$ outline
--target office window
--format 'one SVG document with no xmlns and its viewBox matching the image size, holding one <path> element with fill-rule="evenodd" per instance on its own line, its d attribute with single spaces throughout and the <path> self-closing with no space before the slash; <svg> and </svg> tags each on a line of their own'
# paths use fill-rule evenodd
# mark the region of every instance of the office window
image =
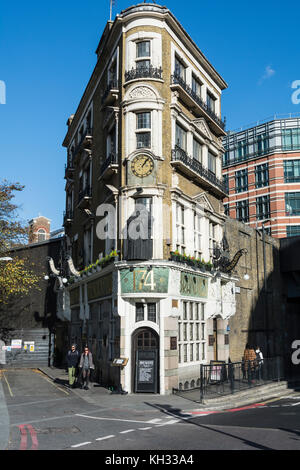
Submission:
<svg viewBox="0 0 300 470">
<path fill-rule="evenodd" d="M 175 57 L 175 75 L 185 81 L 186 79 L 186 68 L 183 62 L 176 56 Z"/>
<path fill-rule="evenodd" d="M 144 112 L 142 113 L 137 113 L 136 137 L 137 147 L 138 148 L 150 148 L 151 146 L 151 113 L 149 112 Z"/>
<path fill-rule="evenodd" d="M 202 160 L 202 146 L 194 137 L 193 142 L 193 158 L 199 161 L 200 163 Z"/>
<path fill-rule="evenodd" d="M 223 177 L 223 183 L 225 187 L 227 193 L 229 193 L 229 176 L 228 174 L 224 174 Z"/>
<path fill-rule="evenodd" d="M 235 172 L 235 189 L 236 193 L 238 193 L 249 190 L 248 189 L 248 172 L 245 168 L 244 170 L 240 170 Z"/>
<path fill-rule="evenodd" d="M 223 155 L 223 159 L 222 157 L 223 162 L 222 162 L 224 167 L 226 165 L 229 163 L 229 152 L 227 149 Z"/>
<path fill-rule="evenodd" d="M 291 216 L 296 216 L 300 215 L 300 192 L 291 192 L 285 194 L 285 199 L 286 215 Z"/>
<path fill-rule="evenodd" d="M 300 236 L 300 225 L 295 225 L 293 226 L 287 226 L 286 229 L 287 233 L 287 237 Z"/>
<path fill-rule="evenodd" d="M 261 135 L 257 135 L 255 146 L 255 150 L 258 155 L 260 155 L 264 154 L 268 151 L 269 147 L 269 137 L 266 135 L 268 134 L 259 134 Z"/>
<path fill-rule="evenodd" d="M 264 187 L 269 185 L 269 174 L 268 163 L 264 163 L 266 164 L 257 165 L 255 168 L 255 178 L 256 188 Z"/>
<path fill-rule="evenodd" d="M 236 204 L 236 219 L 242 222 L 249 222 L 249 204 L 248 200 L 241 200 L 243 201 L 238 201 Z"/>
<path fill-rule="evenodd" d="M 237 144 L 237 159 L 243 159 L 247 157 L 248 151 L 248 145 L 246 140 L 242 140 L 244 141 L 239 141 Z"/>
<path fill-rule="evenodd" d="M 181 149 L 186 150 L 187 134 L 187 133 L 180 125 L 176 123 L 176 130 L 175 141 L 176 145 L 180 147 Z"/>
<path fill-rule="evenodd" d="M 288 161 L 284 161 L 284 182 L 287 183 L 293 183 L 300 182 L 300 160 L 286 160 Z"/>
<path fill-rule="evenodd" d="M 208 169 L 211 173 L 216 174 L 216 156 L 208 151 Z"/>
<path fill-rule="evenodd" d="M 229 216 L 229 203 L 225 203 L 223 204 L 224 208 L 224 212 L 226 216 Z"/>
<path fill-rule="evenodd" d="M 199 302 L 185 302 L 181 302 L 181 313 L 178 321 L 179 333 L 178 339 L 179 355 L 179 363 L 185 363 L 203 360 L 205 360 L 206 340 L 206 325 L 204 313 L 204 304 Z M 185 314 L 188 310 L 189 315 Z"/>
<path fill-rule="evenodd" d="M 256 217 L 258 220 L 267 219 L 270 217 L 270 199 L 269 195 L 265 196 L 262 196 L 257 198 L 256 201 Z"/>
<path fill-rule="evenodd" d="M 286 129 L 282 130 L 282 145 L 284 150 L 291 150 L 300 149 L 300 128 L 296 128 L 292 129 Z"/>
</svg>

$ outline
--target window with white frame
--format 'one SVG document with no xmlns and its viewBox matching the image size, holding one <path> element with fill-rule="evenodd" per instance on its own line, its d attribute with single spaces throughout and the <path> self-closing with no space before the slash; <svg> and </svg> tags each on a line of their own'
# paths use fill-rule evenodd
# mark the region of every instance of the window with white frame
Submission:
<svg viewBox="0 0 300 470">
<path fill-rule="evenodd" d="M 207 106 L 209 110 L 215 113 L 216 113 L 216 98 L 209 92 L 207 92 Z"/>
<path fill-rule="evenodd" d="M 156 303 L 152 303 L 150 302 L 146 304 L 142 303 L 136 303 L 135 305 L 135 309 L 136 313 L 135 320 L 136 322 L 147 321 L 157 323 L 157 308 Z M 146 317 L 145 315 L 146 312 Z"/>
<path fill-rule="evenodd" d="M 208 152 L 208 169 L 211 173 L 216 174 L 216 156 L 209 151 Z"/>
<path fill-rule="evenodd" d="M 201 98 L 201 88 L 202 84 L 199 79 L 194 76 L 194 74 L 192 74 L 192 90 L 195 95 Z"/>
<path fill-rule="evenodd" d="M 152 112 L 149 111 L 145 112 L 140 112 L 136 113 L 136 145 L 137 149 L 142 148 L 150 148 L 151 146 L 151 113 Z"/>
<path fill-rule="evenodd" d="M 176 248 L 180 253 L 184 253 L 186 245 L 185 246 L 186 237 L 185 216 L 185 208 L 182 204 L 176 203 Z"/>
<path fill-rule="evenodd" d="M 195 211 L 193 211 L 193 216 L 194 242 L 194 255 L 195 257 L 200 259 L 202 254 L 201 247 L 201 216 Z"/>
<path fill-rule="evenodd" d="M 136 43 L 136 68 L 142 70 L 149 70 L 151 62 L 151 44 L 150 40 L 144 40 Z"/>
<path fill-rule="evenodd" d="M 201 361 L 205 360 L 206 356 L 206 339 L 205 308 L 204 303 L 191 301 L 181 301 L 181 310 L 178 322 L 178 336 L 179 358 L 179 364 Z"/>
<path fill-rule="evenodd" d="M 175 72 L 174 70 L 175 75 L 185 81 L 186 81 L 186 67 L 182 60 L 176 55 L 175 56 Z"/>
<path fill-rule="evenodd" d="M 217 224 L 213 222 L 210 221 L 209 224 L 209 250 L 210 260 L 214 259 L 213 258 L 214 250 L 216 248 L 217 242 Z"/>
<path fill-rule="evenodd" d="M 187 148 L 187 131 L 186 131 L 177 123 L 176 122 L 175 139 L 175 144 L 181 148 L 181 149 L 186 150 Z"/>
<path fill-rule="evenodd" d="M 200 143 L 197 139 L 193 138 L 193 158 L 200 162 L 202 162 L 202 145 Z"/>
</svg>

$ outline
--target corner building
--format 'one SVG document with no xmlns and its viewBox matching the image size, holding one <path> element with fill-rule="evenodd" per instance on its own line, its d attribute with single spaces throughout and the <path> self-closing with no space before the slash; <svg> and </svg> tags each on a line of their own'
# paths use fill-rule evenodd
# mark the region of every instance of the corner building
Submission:
<svg viewBox="0 0 300 470">
<path fill-rule="evenodd" d="M 124 10 L 107 24 L 97 48 L 97 63 L 76 111 L 68 120 L 68 131 L 63 143 L 67 149 L 65 226 L 67 249 L 73 268 L 79 271 L 70 281 L 64 294 L 65 317 L 70 320 L 69 341 L 89 344 L 97 365 L 97 378 L 104 385 L 121 385 L 128 392 L 172 393 L 172 388 L 196 387 L 200 374 L 200 365 L 213 359 L 228 360 L 229 350 L 227 330 L 228 320 L 235 312 L 234 277 L 221 273 L 217 276 L 212 267 L 214 249 L 222 242 L 225 217 L 222 202 L 226 194 L 222 179 L 222 138 L 226 134 L 221 116 L 221 92 L 228 86 L 168 9 L 155 4 L 142 3 Z M 117 358 L 129 359 L 125 367 L 114 366 L 112 361 Z M 132 235 L 132 228 L 144 236 L 137 239 Z M 148 215 L 140 223 L 138 216 L 142 213 Z M 103 230 L 108 235 L 103 240 Z M 115 208 L 111 215 L 109 207 Z"/>
</svg>

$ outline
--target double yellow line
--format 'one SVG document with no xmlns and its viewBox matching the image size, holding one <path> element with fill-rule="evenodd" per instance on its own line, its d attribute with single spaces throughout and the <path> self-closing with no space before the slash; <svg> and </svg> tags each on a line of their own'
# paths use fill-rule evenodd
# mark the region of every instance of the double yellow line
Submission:
<svg viewBox="0 0 300 470">
<path fill-rule="evenodd" d="M 11 388 L 5 375 L 4 372 L 8 371 L 4 369 L 3 369 L 1 370 L 0 371 L 0 379 L 2 379 L 2 375 L 3 376 L 6 382 L 9 392 L 11 397 L 13 397 L 13 394 Z"/>
</svg>

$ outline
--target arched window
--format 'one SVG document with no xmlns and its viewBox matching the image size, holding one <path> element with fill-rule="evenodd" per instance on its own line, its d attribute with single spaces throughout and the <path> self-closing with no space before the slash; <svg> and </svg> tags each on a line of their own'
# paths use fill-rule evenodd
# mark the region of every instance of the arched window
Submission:
<svg viewBox="0 0 300 470">
<path fill-rule="evenodd" d="M 41 242 L 46 240 L 46 231 L 43 229 L 39 229 L 37 233 L 38 235 L 38 242 Z"/>
</svg>

